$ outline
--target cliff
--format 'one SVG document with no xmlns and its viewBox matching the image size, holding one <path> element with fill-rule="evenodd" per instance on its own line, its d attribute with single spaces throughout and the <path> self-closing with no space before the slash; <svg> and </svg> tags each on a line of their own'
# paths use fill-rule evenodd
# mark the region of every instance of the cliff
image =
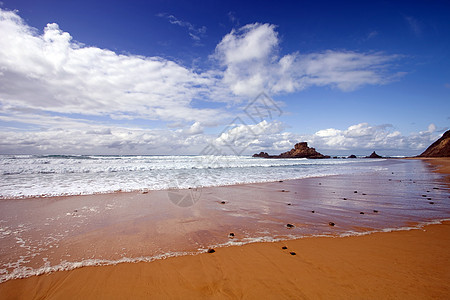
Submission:
<svg viewBox="0 0 450 300">
<path fill-rule="evenodd" d="M 450 157 L 450 130 L 449 130 L 444 133 L 444 135 L 432 144 L 421 154 L 417 157 Z"/>
</svg>

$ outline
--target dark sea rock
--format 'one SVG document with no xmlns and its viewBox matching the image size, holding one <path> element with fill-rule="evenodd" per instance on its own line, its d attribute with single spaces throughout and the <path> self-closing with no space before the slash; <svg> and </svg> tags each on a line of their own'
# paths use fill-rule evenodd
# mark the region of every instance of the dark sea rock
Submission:
<svg viewBox="0 0 450 300">
<path fill-rule="evenodd" d="M 353 155 L 348 156 L 348 158 L 358 158 L 356 156 L 352 154 Z"/>
<path fill-rule="evenodd" d="M 303 142 L 295 144 L 294 148 L 289 151 L 282 153 L 279 155 L 269 155 L 269 154 L 265 152 L 261 152 L 258 154 L 254 154 L 253 157 L 272 158 L 302 158 L 317 159 L 330 158 L 330 156 L 327 156 L 322 154 L 318 152 L 313 148 L 308 147 L 307 142 Z"/>
<path fill-rule="evenodd" d="M 365 157 L 368 158 L 381 158 L 383 157 L 377 154 L 376 154 L 375 150 L 371 155 Z"/>
<path fill-rule="evenodd" d="M 448 130 L 443 134 L 444 135 L 432 144 L 421 154 L 417 157 L 450 157 L 450 130 Z"/>
</svg>

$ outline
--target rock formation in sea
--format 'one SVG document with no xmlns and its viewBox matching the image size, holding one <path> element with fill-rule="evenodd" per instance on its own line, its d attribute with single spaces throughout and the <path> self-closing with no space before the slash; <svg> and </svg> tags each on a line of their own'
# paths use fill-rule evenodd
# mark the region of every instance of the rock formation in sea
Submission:
<svg viewBox="0 0 450 300">
<path fill-rule="evenodd" d="M 417 157 L 450 157 L 450 129 L 443 134 L 444 135 L 432 144 L 421 154 Z"/>
<path fill-rule="evenodd" d="M 358 158 L 356 156 L 352 154 L 353 155 L 348 156 L 348 158 Z"/>
<path fill-rule="evenodd" d="M 365 157 L 368 158 L 381 158 L 383 157 L 377 154 L 376 153 L 374 150 L 373 153 L 370 155 Z"/>
<path fill-rule="evenodd" d="M 330 158 L 330 156 L 327 156 L 322 154 L 318 152 L 313 148 L 308 147 L 307 142 L 302 142 L 295 144 L 294 148 L 287 152 L 282 153 L 279 155 L 269 155 L 269 154 L 265 152 L 261 152 L 258 154 L 254 154 L 253 157 L 272 158 L 308 158 L 313 159 Z"/>
</svg>

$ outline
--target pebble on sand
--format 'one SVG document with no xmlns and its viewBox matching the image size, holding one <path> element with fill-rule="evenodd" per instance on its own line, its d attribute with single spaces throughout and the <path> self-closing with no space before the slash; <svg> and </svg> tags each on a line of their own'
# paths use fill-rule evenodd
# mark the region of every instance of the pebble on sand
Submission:
<svg viewBox="0 0 450 300">
<path fill-rule="evenodd" d="M 327 223 L 330 225 L 328 226 L 335 226 L 335 224 L 336 223 L 332 222 Z"/>
<path fill-rule="evenodd" d="M 221 201 L 221 204 L 225 204 L 226 202 L 225 201 Z"/>
<path fill-rule="evenodd" d="M 229 236 L 229 238 L 234 238 L 235 236 L 235 234 L 234 233 L 230 233 Z"/>
<path fill-rule="evenodd" d="M 282 249 L 285 250 L 288 248 L 285 246 L 283 246 Z"/>
<path fill-rule="evenodd" d="M 360 214 L 364 214 L 364 212 L 360 212 Z"/>
<path fill-rule="evenodd" d="M 294 252 L 290 252 L 291 255 L 296 255 L 296 253 Z"/>
<path fill-rule="evenodd" d="M 295 226 L 292 224 L 289 223 L 285 226 L 290 229 L 290 228 L 294 228 Z"/>
<path fill-rule="evenodd" d="M 373 210 L 374 213 L 378 213 L 378 210 Z"/>
<path fill-rule="evenodd" d="M 211 248 L 209 249 L 208 249 L 207 253 L 214 253 L 215 251 L 215 250 Z"/>
</svg>

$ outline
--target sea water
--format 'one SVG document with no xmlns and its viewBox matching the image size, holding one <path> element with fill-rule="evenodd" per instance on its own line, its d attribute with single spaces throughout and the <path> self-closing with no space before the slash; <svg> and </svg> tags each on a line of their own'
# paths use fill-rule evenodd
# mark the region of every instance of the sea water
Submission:
<svg viewBox="0 0 450 300">
<path fill-rule="evenodd" d="M 44 156 L 30 155 L 2 155 L 0 159 L 0 198 L 19 198 L 106 193 L 117 191 L 151 190 L 178 189 L 262 182 L 341 174 L 354 173 L 378 168 L 370 165 L 373 159 L 327 159 L 319 160 L 297 159 L 273 159 L 255 158 L 247 156 L 104 156 L 98 155 L 86 156 L 48 155 Z"/>
</svg>

